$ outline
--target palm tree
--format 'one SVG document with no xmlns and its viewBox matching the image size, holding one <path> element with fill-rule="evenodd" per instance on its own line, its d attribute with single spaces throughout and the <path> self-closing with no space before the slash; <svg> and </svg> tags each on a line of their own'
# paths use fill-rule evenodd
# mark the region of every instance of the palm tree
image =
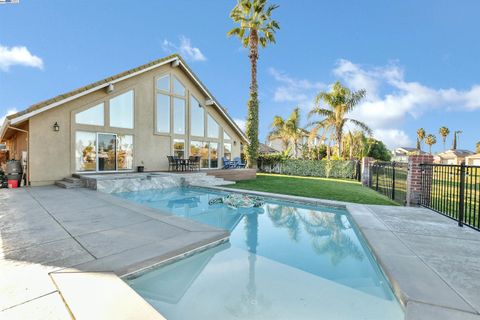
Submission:
<svg viewBox="0 0 480 320">
<path fill-rule="evenodd" d="M 337 154 L 339 158 L 341 156 L 341 152 L 343 133 L 345 125 L 349 122 L 371 135 L 372 131 L 366 124 L 360 121 L 346 117 L 358 104 L 365 96 L 366 90 L 352 91 L 337 81 L 330 92 L 321 92 L 317 95 L 315 103 L 317 105 L 310 111 L 309 116 L 317 115 L 325 118 L 322 120 L 311 123 L 313 125 L 317 128 L 322 128 L 331 127 L 334 131 L 335 138 L 337 145 Z M 328 108 L 322 108 L 319 103 L 323 101 L 328 105 Z"/>
<path fill-rule="evenodd" d="M 446 139 L 450 132 L 450 131 L 447 127 L 443 126 L 439 129 L 439 132 L 442 138 L 444 152 L 446 149 Z"/>
<path fill-rule="evenodd" d="M 476 153 L 480 153 L 480 141 L 476 143 Z"/>
<path fill-rule="evenodd" d="M 436 141 L 436 136 L 432 134 L 428 134 L 425 139 L 425 143 L 429 146 L 429 153 L 432 154 L 432 145 L 436 144 L 437 140 Z"/>
<path fill-rule="evenodd" d="M 456 150 L 457 148 L 457 143 L 458 135 L 462 133 L 463 132 L 459 130 L 455 130 L 454 133 L 454 137 L 452 146 L 452 150 Z"/>
<path fill-rule="evenodd" d="M 259 108 L 258 95 L 257 74 L 258 46 L 266 47 L 268 43 L 275 43 L 275 36 L 276 30 L 280 28 L 278 23 L 271 18 L 271 12 L 279 7 L 276 5 L 271 5 L 267 7 L 266 0 L 239 0 L 230 13 L 230 17 L 234 22 L 240 25 L 232 29 L 226 34 L 229 36 L 237 36 L 245 48 L 249 47 L 249 56 L 251 67 L 251 72 L 250 95 L 247 105 L 248 111 L 247 110 L 246 132 L 249 142 L 244 149 L 248 168 L 254 168 L 257 164 L 258 148 L 259 144 L 258 137 L 258 110 Z"/>
<path fill-rule="evenodd" d="M 273 130 L 269 133 L 269 140 L 277 138 L 281 139 L 286 151 L 291 144 L 293 147 L 293 151 L 294 157 L 298 157 L 298 142 L 302 135 L 302 130 L 300 126 L 300 110 L 297 106 L 292 112 L 288 119 L 284 119 L 279 116 L 275 116 L 272 125 Z"/>
<path fill-rule="evenodd" d="M 419 128 L 417 131 L 417 135 L 419 143 L 420 148 L 418 149 L 421 150 L 421 145 L 424 139 L 425 139 L 426 133 L 424 129 L 423 128 Z"/>
</svg>

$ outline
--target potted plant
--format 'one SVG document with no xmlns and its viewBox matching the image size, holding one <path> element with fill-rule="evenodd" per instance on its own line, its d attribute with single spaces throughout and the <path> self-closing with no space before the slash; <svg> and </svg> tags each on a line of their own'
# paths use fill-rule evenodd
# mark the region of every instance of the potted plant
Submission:
<svg viewBox="0 0 480 320">
<path fill-rule="evenodd" d="M 139 166 L 137 166 L 137 172 L 144 172 L 144 163 L 145 162 L 141 161 L 141 165 Z"/>
</svg>

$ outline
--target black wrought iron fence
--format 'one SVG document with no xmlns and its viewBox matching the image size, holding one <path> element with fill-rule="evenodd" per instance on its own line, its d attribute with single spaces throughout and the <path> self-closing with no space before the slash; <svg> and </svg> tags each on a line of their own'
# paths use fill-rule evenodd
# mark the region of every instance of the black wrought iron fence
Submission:
<svg viewBox="0 0 480 320">
<path fill-rule="evenodd" d="M 421 184 L 420 205 L 431 209 L 458 221 L 459 226 L 465 224 L 480 231 L 480 166 L 469 166 L 464 164 L 458 165 L 434 164 L 421 164 Z"/>
<path fill-rule="evenodd" d="M 373 189 L 400 204 L 405 205 L 406 201 L 407 180 L 408 170 L 408 163 L 390 162 L 374 162 L 370 168 L 370 179 L 369 186 Z"/>
</svg>

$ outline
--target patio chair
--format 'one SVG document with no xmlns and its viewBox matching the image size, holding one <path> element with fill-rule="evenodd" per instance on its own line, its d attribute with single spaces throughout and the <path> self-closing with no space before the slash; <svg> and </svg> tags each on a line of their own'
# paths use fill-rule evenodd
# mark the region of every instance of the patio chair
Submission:
<svg viewBox="0 0 480 320">
<path fill-rule="evenodd" d="M 167 156 L 169 167 L 169 171 L 178 171 L 178 163 L 177 158 L 176 160 L 174 156 Z"/>
<path fill-rule="evenodd" d="M 189 158 L 188 165 L 190 170 L 200 170 L 200 161 L 201 157 L 199 156 L 190 156 Z"/>
<path fill-rule="evenodd" d="M 223 162 L 223 169 L 226 169 L 235 168 L 235 162 L 228 159 L 229 158 L 224 157 L 222 158 Z"/>
<path fill-rule="evenodd" d="M 235 164 L 235 168 L 245 168 L 246 166 L 246 164 L 242 162 L 241 158 L 239 157 L 235 157 L 234 160 L 233 160 Z"/>
</svg>

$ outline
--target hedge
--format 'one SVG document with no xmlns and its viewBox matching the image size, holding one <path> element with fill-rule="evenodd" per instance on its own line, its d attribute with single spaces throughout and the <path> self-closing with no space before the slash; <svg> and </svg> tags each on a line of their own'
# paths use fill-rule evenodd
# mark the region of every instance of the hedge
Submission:
<svg viewBox="0 0 480 320">
<path fill-rule="evenodd" d="M 281 174 L 303 176 L 323 177 L 328 178 L 339 178 L 354 179 L 357 175 L 357 161 L 351 160 L 312 160 L 290 159 L 275 159 L 278 161 L 263 161 L 260 158 L 259 165 L 259 170 L 263 172 L 276 173 Z"/>
</svg>

